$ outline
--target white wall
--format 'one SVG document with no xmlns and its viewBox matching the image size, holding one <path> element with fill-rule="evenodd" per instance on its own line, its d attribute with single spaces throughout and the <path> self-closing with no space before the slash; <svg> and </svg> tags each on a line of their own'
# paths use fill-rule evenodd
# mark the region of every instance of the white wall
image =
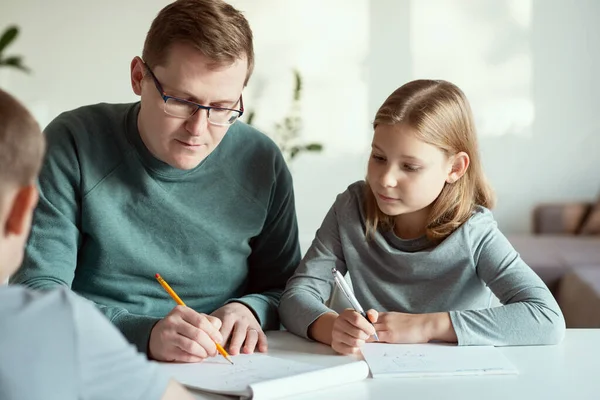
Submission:
<svg viewBox="0 0 600 400">
<path fill-rule="evenodd" d="M 244 11 L 253 28 L 256 52 L 256 68 L 246 93 L 257 110 L 256 125 L 268 134 L 272 132 L 274 123 L 281 120 L 289 108 L 292 90 L 292 68 L 300 69 L 303 77 L 303 91 L 301 105 L 303 120 L 303 140 L 321 142 L 324 146 L 324 152 L 316 154 L 304 154 L 294 159 L 290 166 L 294 179 L 302 249 L 306 249 L 335 197 L 351 183 L 363 177 L 371 130 L 369 125 L 367 68 L 366 61 L 369 50 L 369 0 L 308 0 L 300 1 L 248 0 L 231 0 L 232 4 Z"/>
<path fill-rule="evenodd" d="M 369 65 L 371 69 L 369 108 L 372 115 L 386 95 L 403 82 L 425 76 L 452 80 L 463 88 L 471 101 L 478 124 L 482 154 L 486 172 L 498 195 L 495 215 L 504 232 L 527 232 L 530 226 L 532 206 L 541 202 L 579 200 L 595 200 L 600 192 L 600 116 L 597 97 L 599 92 L 600 48 L 600 2 L 592 0 L 572 2 L 565 0 L 494 0 L 469 2 L 458 0 L 372 0 L 371 5 L 371 31 Z M 415 49 L 415 31 L 431 47 Z M 503 104 L 492 104 L 500 97 L 513 106 L 507 110 Z M 504 117 L 513 117 L 516 124 L 505 124 Z M 462 20 L 454 15 L 461 7 L 464 11 Z M 531 111 L 534 115 L 528 124 L 523 123 Z M 421 25 L 426 25 L 431 35 L 423 37 L 425 30 Z M 441 7 L 452 12 L 439 15 Z M 439 59 L 439 54 L 445 54 L 447 58 Z M 504 125 L 506 129 L 498 129 L 498 124 Z M 464 35 L 453 38 L 457 32 Z"/>
<path fill-rule="evenodd" d="M 596 197 L 600 184 L 600 121 L 597 97 L 600 87 L 596 73 L 600 68 L 600 26 L 595 21 L 600 13 L 600 1 L 531 0 L 519 7 L 514 1 L 410 0 L 309 0 L 301 2 L 269 0 L 234 0 L 230 1 L 246 13 L 256 35 L 257 70 L 247 89 L 247 106 L 256 108 L 260 123 L 267 132 L 273 121 L 285 114 L 291 90 L 291 67 L 301 68 L 307 85 L 302 105 L 306 139 L 319 140 L 327 146 L 323 154 L 301 156 L 292 163 L 303 248 L 309 242 L 337 194 L 353 181 L 363 178 L 371 131 L 369 125 L 378 106 L 392 90 L 409 80 L 425 76 L 453 80 L 470 96 L 481 129 L 481 146 L 486 171 L 500 198 L 495 213 L 504 232 L 527 232 L 532 206 L 542 201 L 590 200 Z M 158 9 L 170 2 L 163 0 L 106 0 L 101 2 L 70 0 L 24 0 L 0 3 L 0 29 L 14 22 L 23 30 L 11 53 L 22 54 L 34 73 L 30 76 L 1 68 L 0 84 L 30 106 L 43 126 L 61 111 L 96 102 L 128 102 L 137 99 L 130 90 L 128 70 L 131 57 L 140 54 L 145 34 Z M 461 22 L 462 30 L 435 22 L 442 6 L 462 12 L 446 19 Z M 532 119 L 522 118 L 517 130 L 508 120 L 530 114 Z M 498 38 L 517 49 L 498 48 Z M 465 73 L 459 62 L 476 66 Z M 522 9 L 519 14 L 510 14 L 515 7 Z"/>
</svg>

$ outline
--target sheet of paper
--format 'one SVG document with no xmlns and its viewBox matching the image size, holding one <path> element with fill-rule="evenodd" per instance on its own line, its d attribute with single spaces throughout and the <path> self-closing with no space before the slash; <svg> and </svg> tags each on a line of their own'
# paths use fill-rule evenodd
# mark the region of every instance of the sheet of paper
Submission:
<svg viewBox="0 0 600 400">
<path fill-rule="evenodd" d="M 239 396 L 244 398 L 265 399 L 276 398 L 319 389 L 364 379 L 368 376 L 368 367 L 364 361 L 357 361 L 333 367 L 326 367 L 268 356 L 259 353 L 248 355 L 231 356 L 234 366 L 219 356 L 201 363 L 187 364 L 181 364 L 161 363 L 161 367 L 166 373 L 186 386 L 204 391 Z"/>
<path fill-rule="evenodd" d="M 257 354 L 230 356 L 235 365 L 232 365 L 221 357 L 212 358 L 200 363 L 186 364 L 176 364 L 164 363 L 160 365 L 165 371 L 184 385 L 202 390 L 220 393 L 224 393 L 241 396 L 250 395 L 249 388 L 251 384 L 264 381 L 285 377 L 319 369 L 319 366 L 271 357 L 263 354 Z"/>
<path fill-rule="evenodd" d="M 500 350 L 492 346 L 460 346 L 444 344 L 401 344 L 369 343 L 362 346 L 362 353 L 371 371 L 373 378 L 388 377 L 430 376 L 445 375 L 501 374 L 517 374 L 517 370 L 501 352 Z"/>
</svg>

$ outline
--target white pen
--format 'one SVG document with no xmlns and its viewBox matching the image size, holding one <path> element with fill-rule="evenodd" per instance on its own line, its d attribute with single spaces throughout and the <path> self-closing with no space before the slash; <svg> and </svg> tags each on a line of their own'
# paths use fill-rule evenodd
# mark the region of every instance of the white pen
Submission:
<svg viewBox="0 0 600 400">
<path fill-rule="evenodd" d="M 344 278 L 338 270 L 334 267 L 332 270 L 332 274 L 336 283 L 338 287 L 348 300 L 355 311 L 362 315 L 369 323 L 373 324 L 368 318 L 364 310 L 360 304 L 357 300 L 353 292 Z M 380 341 L 376 332 L 374 335 L 376 341 Z"/>
</svg>

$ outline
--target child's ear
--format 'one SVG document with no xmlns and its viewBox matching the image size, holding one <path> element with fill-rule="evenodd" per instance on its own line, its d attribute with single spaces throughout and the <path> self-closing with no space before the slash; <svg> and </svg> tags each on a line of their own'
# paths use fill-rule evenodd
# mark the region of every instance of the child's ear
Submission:
<svg viewBox="0 0 600 400">
<path fill-rule="evenodd" d="M 464 152 L 459 152 L 450 159 L 451 163 L 451 169 L 447 176 L 446 183 L 454 183 L 460 179 L 466 172 L 470 163 L 470 160 L 468 154 Z"/>
<path fill-rule="evenodd" d="M 9 210 L 8 216 L 6 220 L 5 235 L 21 235 L 29 231 L 33 212 L 37 204 L 39 196 L 38 191 L 35 185 L 31 185 L 20 188 L 17 193 Z"/>
</svg>

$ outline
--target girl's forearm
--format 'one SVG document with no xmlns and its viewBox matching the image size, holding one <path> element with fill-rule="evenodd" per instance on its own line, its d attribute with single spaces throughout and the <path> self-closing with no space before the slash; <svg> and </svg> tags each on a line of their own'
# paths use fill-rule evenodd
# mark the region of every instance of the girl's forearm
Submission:
<svg viewBox="0 0 600 400">
<path fill-rule="evenodd" d="M 434 340 L 456 343 L 458 340 L 448 312 L 441 312 L 437 313 L 425 314 L 426 320 L 424 324 L 425 335 L 429 341 Z"/>
<path fill-rule="evenodd" d="M 320 342 L 331 346 L 332 338 L 333 325 L 338 315 L 336 313 L 330 312 L 322 315 L 318 318 L 309 326 L 308 331 L 308 335 L 311 339 Z"/>
</svg>

